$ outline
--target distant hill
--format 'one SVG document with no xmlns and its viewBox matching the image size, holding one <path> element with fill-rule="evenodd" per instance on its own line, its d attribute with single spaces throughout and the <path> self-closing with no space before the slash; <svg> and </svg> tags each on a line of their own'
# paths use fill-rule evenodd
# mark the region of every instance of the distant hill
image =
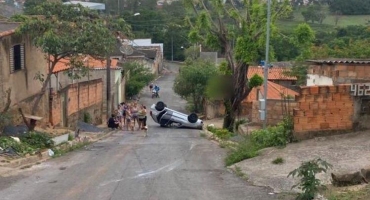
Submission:
<svg viewBox="0 0 370 200">
<path fill-rule="evenodd" d="M 0 3 L 0 16 L 6 17 L 8 18 L 15 14 L 18 14 L 22 12 L 22 10 L 8 5 L 4 3 Z"/>
</svg>

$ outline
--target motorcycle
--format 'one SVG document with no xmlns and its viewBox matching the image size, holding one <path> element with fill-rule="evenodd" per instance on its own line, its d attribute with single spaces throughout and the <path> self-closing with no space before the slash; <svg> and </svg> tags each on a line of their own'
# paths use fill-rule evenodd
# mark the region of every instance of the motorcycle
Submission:
<svg viewBox="0 0 370 200">
<path fill-rule="evenodd" d="M 159 95 L 157 91 L 153 90 L 152 93 L 152 98 L 159 98 Z"/>
</svg>

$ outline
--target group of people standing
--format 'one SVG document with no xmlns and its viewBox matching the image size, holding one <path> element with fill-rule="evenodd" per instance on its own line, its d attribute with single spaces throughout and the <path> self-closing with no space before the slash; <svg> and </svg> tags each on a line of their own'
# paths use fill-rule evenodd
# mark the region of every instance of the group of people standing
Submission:
<svg viewBox="0 0 370 200">
<path fill-rule="evenodd" d="M 136 101 L 132 103 L 125 103 L 123 102 L 119 104 L 117 109 L 115 110 L 115 114 L 112 114 L 111 118 L 108 121 L 108 127 L 111 128 L 119 128 L 123 130 L 132 131 L 136 130 L 135 129 L 137 123 L 137 130 L 144 130 L 145 132 L 145 136 L 147 136 L 147 130 L 148 130 L 146 122 L 147 122 L 147 113 L 146 106 L 138 104 L 138 102 Z"/>
</svg>

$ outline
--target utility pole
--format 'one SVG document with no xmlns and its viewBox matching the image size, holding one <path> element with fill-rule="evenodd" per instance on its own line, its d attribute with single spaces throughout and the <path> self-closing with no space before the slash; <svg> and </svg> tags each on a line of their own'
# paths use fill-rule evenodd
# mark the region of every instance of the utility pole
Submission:
<svg viewBox="0 0 370 200">
<path fill-rule="evenodd" d="M 266 43 L 266 48 L 265 52 L 266 54 L 265 56 L 264 71 L 264 109 L 263 113 L 264 117 L 263 127 L 265 130 L 267 123 L 267 95 L 268 83 L 267 85 L 268 80 L 268 76 L 269 60 L 269 48 L 270 38 L 270 34 L 271 8 L 271 0 L 268 0 L 268 5 L 267 20 L 267 24 Z"/>
<path fill-rule="evenodd" d="M 172 46 L 171 44 L 171 51 L 172 53 L 171 56 L 172 54 L 171 61 L 173 61 L 174 52 L 173 49 L 173 36 L 171 36 L 171 42 Z"/>
<path fill-rule="evenodd" d="M 106 114 L 107 114 L 107 118 L 109 118 L 111 113 L 111 71 L 110 66 L 111 68 L 111 62 L 109 54 L 108 53 L 106 60 L 107 58 L 106 64 L 106 68 L 107 72 L 106 77 L 106 88 L 107 92 L 106 96 L 107 102 L 106 101 L 107 105 L 106 104 L 107 109 Z"/>
</svg>

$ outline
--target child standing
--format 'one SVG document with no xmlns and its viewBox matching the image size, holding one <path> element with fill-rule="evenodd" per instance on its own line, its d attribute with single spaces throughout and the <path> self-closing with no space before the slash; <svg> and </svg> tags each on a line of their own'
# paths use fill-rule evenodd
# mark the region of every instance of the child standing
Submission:
<svg viewBox="0 0 370 200">
<path fill-rule="evenodd" d="M 147 115 L 146 107 L 143 105 L 142 105 L 138 113 L 139 131 L 140 130 L 144 130 L 145 132 L 145 138 L 147 135 L 147 127 L 146 122 L 147 118 L 146 114 Z"/>
<path fill-rule="evenodd" d="M 126 111 L 126 125 L 128 132 L 129 130 L 133 131 L 132 118 L 131 107 L 129 104 L 128 107 Z"/>
</svg>

